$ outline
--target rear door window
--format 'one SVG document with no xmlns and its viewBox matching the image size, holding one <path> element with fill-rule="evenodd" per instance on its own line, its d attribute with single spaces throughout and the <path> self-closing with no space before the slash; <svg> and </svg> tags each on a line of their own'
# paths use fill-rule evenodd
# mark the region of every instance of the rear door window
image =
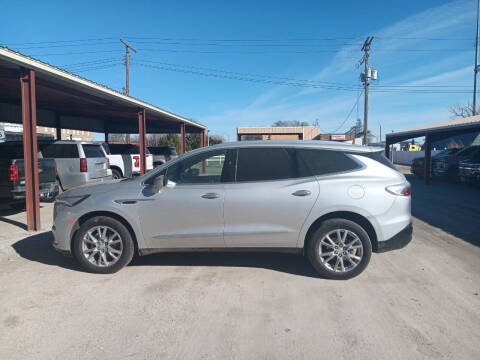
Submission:
<svg viewBox="0 0 480 360">
<path fill-rule="evenodd" d="M 87 158 L 101 158 L 105 157 L 104 153 L 101 148 L 100 145 L 88 144 L 83 144 L 82 147 L 84 151 L 86 159 Z"/>
<path fill-rule="evenodd" d="M 238 151 L 237 164 L 236 181 L 239 182 L 265 181 L 286 179 L 298 177 L 296 175 L 295 163 L 285 148 L 263 148 L 240 148 Z"/>
<path fill-rule="evenodd" d="M 42 154 L 44 158 L 79 158 L 78 148 L 76 144 L 52 144 L 42 149 Z"/>
</svg>

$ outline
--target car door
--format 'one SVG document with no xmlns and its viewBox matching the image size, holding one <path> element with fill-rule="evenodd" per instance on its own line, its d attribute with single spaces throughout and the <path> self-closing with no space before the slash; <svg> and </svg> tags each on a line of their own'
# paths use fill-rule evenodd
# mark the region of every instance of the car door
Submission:
<svg viewBox="0 0 480 360">
<path fill-rule="evenodd" d="M 152 194 L 150 185 L 146 185 L 142 193 L 143 201 L 139 211 L 139 218 L 144 236 L 150 248 L 185 248 L 224 247 L 223 232 L 224 221 L 223 212 L 225 194 L 224 182 L 233 177 L 233 161 L 227 150 L 211 150 L 190 156 L 175 163 L 155 176 L 165 175 L 165 186 L 156 194 Z M 148 183 L 152 183 L 154 177 L 150 177 Z"/>
<path fill-rule="evenodd" d="M 240 147 L 238 151 L 236 169 L 236 182 L 225 185 L 225 199 L 224 212 L 225 222 L 224 239 L 227 247 L 296 247 L 300 231 L 319 194 L 319 186 L 315 177 L 311 175 L 306 167 L 297 157 L 294 148 L 288 149 L 280 147 Z"/>
</svg>

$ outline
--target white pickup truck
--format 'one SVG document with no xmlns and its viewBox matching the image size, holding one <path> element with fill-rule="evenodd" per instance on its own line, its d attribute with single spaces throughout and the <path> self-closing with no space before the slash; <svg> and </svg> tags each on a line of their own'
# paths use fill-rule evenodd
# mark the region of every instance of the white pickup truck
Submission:
<svg viewBox="0 0 480 360">
<path fill-rule="evenodd" d="M 109 161 L 113 179 L 128 178 L 139 175 L 140 173 L 140 150 L 138 146 L 133 144 L 110 144 L 104 143 L 103 145 Z M 147 149 L 146 160 L 146 171 L 153 170 L 153 158 Z"/>
</svg>

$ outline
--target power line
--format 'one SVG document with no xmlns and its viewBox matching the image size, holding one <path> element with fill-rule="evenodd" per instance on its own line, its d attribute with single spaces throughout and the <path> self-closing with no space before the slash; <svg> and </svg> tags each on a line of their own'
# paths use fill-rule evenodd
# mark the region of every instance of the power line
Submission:
<svg viewBox="0 0 480 360">
<path fill-rule="evenodd" d="M 163 70 L 188 74 L 201 75 L 201 76 L 219 78 L 257 83 L 281 85 L 296 87 L 311 88 L 334 90 L 356 91 L 356 87 L 352 85 L 344 84 L 346 85 L 305 83 L 305 82 L 295 80 L 289 81 L 277 79 L 261 78 L 257 78 L 246 74 L 242 75 L 217 73 L 203 71 L 192 69 L 188 69 L 171 66 L 149 64 L 136 61 L 131 63 L 133 65 L 148 68 Z M 382 92 L 423 93 L 445 93 L 445 94 L 470 92 L 469 90 L 429 89 L 387 89 L 389 88 L 378 89 L 372 88 L 371 92 Z"/>
<path fill-rule="evenodd" d="M 147 63 L 158 64 L 178 68 L 184 68 L 212 72 L 216 72 L 251 77 L 255 77 L 268 78 L 287 81 L 298 82 L 302 83 L 303 82 L 317 85 L 321 84 L 326 85 L 353 86 L 349 83 L 332 82 L 316 80 L 298 79 L 297 78 L 281 77 L 270 75 L 248 73 L 235 71 L 231 71 L 206 67 L 188 65 L 174 64 L 169 62 L 140 59 L 142 63 Z M 399 85 L 391 84 L 393 85 L 375 85 L 376 88 L 385 88 L 385 90 L 400 88 L 417 88 L 421 89 L 430 88 L 443 88 L 441 87 L 450 88 L 454 87 L 457 88 L 471 88 L 467 85 Z"/>
<path fill-rule="evenodd" d="M 359 100 L 361 97 L 364 91 L 363 88 L 362 90 L 357 97 L 357 98 L 354 104 L 346 117 L 343 121 L 332 133 L 337 133 L 344 125 L 348 120 L 354 109 L 357 107 Z"/>
</svg>

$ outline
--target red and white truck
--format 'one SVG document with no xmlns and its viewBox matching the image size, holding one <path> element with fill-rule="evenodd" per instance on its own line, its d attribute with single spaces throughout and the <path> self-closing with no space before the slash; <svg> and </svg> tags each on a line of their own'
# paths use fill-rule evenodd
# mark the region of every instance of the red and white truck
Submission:
<svg viewBox="0 0 480 360">
<path fill-rule="evenodd" d="M 140 150 L 138 145 L 132 144 L 110 144 L 104 143 L 103 145 L 109 161 L 113 179 L 128 178 L 140 175 Z M 153 158 L 147 149 L 146 160 L 146 171 L 153 170 Z"/>
</svg>

